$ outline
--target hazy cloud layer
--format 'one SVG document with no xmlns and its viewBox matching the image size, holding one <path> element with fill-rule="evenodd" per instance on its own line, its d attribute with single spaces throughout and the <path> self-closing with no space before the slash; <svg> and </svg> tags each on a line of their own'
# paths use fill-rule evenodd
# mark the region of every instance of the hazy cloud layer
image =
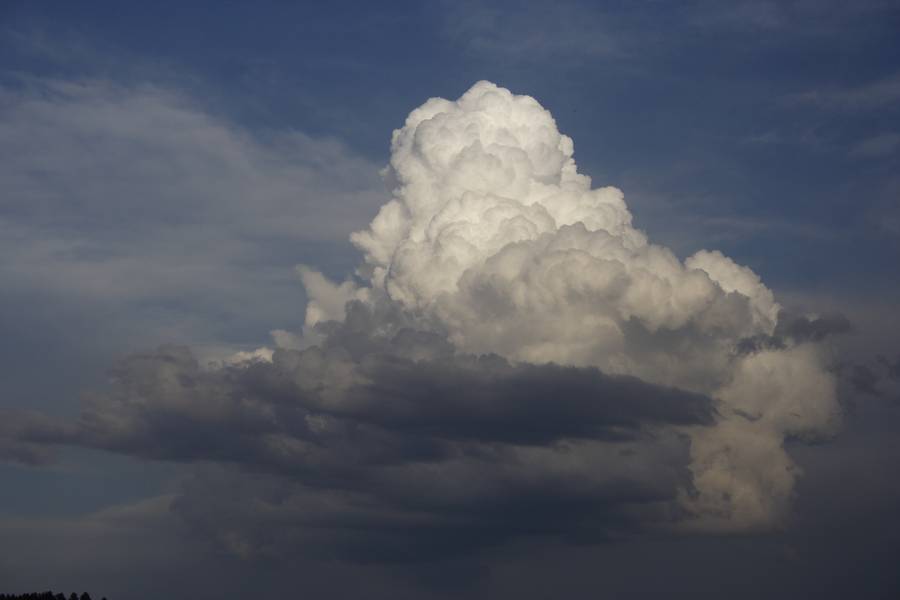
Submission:
<svg viewBox="0 0 900 600">
<path fill-rule="evenodd" d="M 608 60 L 625 58 L 629 50 L 630 39 L 616 30 L 615 23 L 598 11 L 585 11 L 580 7 L 567 2 L 553 3 L 531 2 L 520 6 L 513 12 L 502 2 L 468 2 L 443 2 L 442 7 L 445 21 L 444 34 L 472 55 L 488 55 L 505 63 L 514 63 L 522 61 L 553 61 L 564 60 L 579 64 L 587 60 Z"/>
<path fill-rule="evenodd" d="M 104 80 L 62 80 L 23 78 L 0 87 L 0 151 L 5 157 L 0 166 L 0 276 L 4 281 L 0 299 L 4 315 L 18 315 L 2 322 L 6 335 L 14 340 L 21 325 L 36 337 L 80 337 L 80 353 L 91 353 L 93 344 L 121 344 L 125 337 L 156 344 L 164 340 L 222 344 L 267 332 L 270 324 L 291 318 L 300 299 L 290 267 L 295 256 L 319 247 L 338 257 L 349 232 L 365 223 L 383 193 L 375 165 L 355 155 L 336 140 L 311 138 L 299 132 L 250 132 L 205 108 L 201 101 L 155 85 L 123 85 Z M 38 330 L 51 320 L 42 313 L 71 314 L 73 334 L 65 326 L 44 334 Z M 73 333 L 83 327 L 95 334 Z"/>
<path fill-rule="evenodd" d="M 866 111 L 892 109 L 900 97 L 900 75 L 895 74 L 885 78 L 858 85 L 832 85 L 824 88 L 795 94 L 787 99 L 788 103 L 799 105 L 810 105 L 823 109 L 849 111 Z"/>
</svg>

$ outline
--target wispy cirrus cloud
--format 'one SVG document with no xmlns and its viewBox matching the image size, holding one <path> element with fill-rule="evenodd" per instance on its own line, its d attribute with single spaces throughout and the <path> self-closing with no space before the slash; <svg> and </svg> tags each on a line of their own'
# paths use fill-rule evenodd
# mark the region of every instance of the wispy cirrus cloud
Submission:
<svg viewBox="0 0 900 600">
<path fill-rule="evenodd" d="M 554 4 L 539 2 L 520 4 L 515 11 L 506 10 L 502 3 L 453 2 L 443 4 L 445 35 L 474 56 L 491 56 L 510 62 L 544 60 L 563 60 L 581 62 L 587 60 L 608 60 L 625 58 L 629 54 L 627 37 L 619 35 L 613 21 L 601 12 L 570 3 Z"/>
<path fill-rule="evenodd" d="M 900 134 L 893 132 L 887 132 L 874 135 L 862 140 L 853 145 L 850 151 L 851 156 L 863 158 L 880 158 L 893 155 L 900 146 Z"/>
<path fill-rule="evenodd" d="M 0 89 L 0 149 L 7 158 L 0 167 L 0 250 L 5 302 L 62 302 L 114 320 L 106 326 L 167 335 L 190 330 L 204 337 L 251 303 L 270 316 L 288 317 L 293 308 L 287 300 L 296 284 L 292 261 L 320 254 L 339 255 L 350 232 L 368 219 L 379 202 L 383 188 L 375 164 L 354 154 L 337 139 L 312 138 L 299 132 L 252 132 L 205 109 L 200 101 L 161 85 L 134 85 L 95 79 L 45 79 L 23 78 Z"/>
<path fill-rule="evenodd" d="M 786 106 L 812 106 L 829 110 L 852 111 L 863 111 L 893 108 L 900 99 L 900 75 L 895 74 L 887 77 L 866 83 L 854 85 L 826 85 L 818 88 L 789 95 L 782 100 Z"/>
</svg>

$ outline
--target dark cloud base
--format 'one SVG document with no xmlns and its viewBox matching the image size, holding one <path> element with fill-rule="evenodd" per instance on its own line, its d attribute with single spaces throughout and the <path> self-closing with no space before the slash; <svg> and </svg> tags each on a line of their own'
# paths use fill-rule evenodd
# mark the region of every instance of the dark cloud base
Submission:
<svg viewBox="0 0 900 600">
<path fill-rule="evenodd" d="M 715 408 L 710 398 L 588 368 L 513 364 L 497 356 L 457 355 L 440 336 L 402 327 L 387 336 L 366 330 L 352 306 L 346 324 L 327 323 L 324 344 L 304 350 L 276 350 L 273 360 L 210 368 L 202 366 L 186 347 L 167 347 L 125 358 L 113 369 L 110 389 L 86 397 L 82 415 L 70 422 L 31 413 L 6 414 L 2 449 L 6 457 L 32 463 L 49 461 L 48 448 L 70 444 L 145 458 L 197 464 L 195 471 L 172 508 L 191 526 L 233 554 L 246 557 L 281 557 L 303 554 L 362 562 L 413 562 L 466 554 L 522 536 L 555 536 L 575 542 L 598 542 L 682 517 L 674 504 L 678 488 L 689 489 L 688 441 L 679 428 L 712 424 Z"/>
</svg>

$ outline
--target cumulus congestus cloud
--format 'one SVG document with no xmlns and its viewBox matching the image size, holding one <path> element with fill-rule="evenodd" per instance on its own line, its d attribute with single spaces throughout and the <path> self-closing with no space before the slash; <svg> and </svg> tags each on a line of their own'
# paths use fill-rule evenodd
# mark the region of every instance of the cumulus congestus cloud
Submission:
<svg viewBox="0 0 900 600">
<path fill-rule="evenodd" d="M 590 178 L 576 171 L 572 140 L 558 131 L 552 116 L 531 97 L 517 96 L 488 82 L 479 82 L 456 102 L 433 98 L 410 114 L 403 128 L 393 132 L 391 165 L 385 170 L 394 195 L 367 229 L 351 237 L 366 257 L 357 274 L 367 283 L 345 294 L 373 303 L 388 302 L 445 337 L 459 352 L 495 353 L 517 362 L 591 366 L 610 374 L 623 374 L 708 395 L 718 401 L 715 425 L 689 429 L 692 481 L 680 500 L 693 526 L 735 529 L 772 525 L 784 516 L 797 472 L 782 445 L 785 437 L 813 437 L 833 434 L 840 421 L 833 377 L 824 369 L 813 335 L 786 336 L 778 326 L 780 306 L 756 274 L 717 252 L 702 250 L 682 262 L 668 249 L 651 243 L 635 227 L 620 190 L 610 187 L 593 188 Z M 311 286 L 307 330 L 312 330 L 330 296 Z M 740 351 L 741 342 L 759 336 L 776 337 L 783 343 L 747 353 Z"/>
<path fill-rule="evenodd" d="M 575 167 L 573 140 L 559 133 L 551 115 L 534 99 L 479 81 L 457 101 L 432 99 L 413 111 L 392 139 L 390 164 L 383 172 L 393 195 L 366 229 L 351 236 L 364 258 L 353 278 L 335 284 L 308 266 L 299 270 L 309 297 L 304 331 L 274 333 L 276 347 L 237 357 L 229 364 L 203 368 L 188 350 L 174 347 L 128 358 L 114 371 L 115 386 L 89 399 L 79 420 L 62 423 L 28 414 L 7 421 L 5 453 L 37 462 L 42 444 L 75 444 L 152 458 L 220 465 L 196 478 L 174 505 L 178 513 L 238 554 L 279 553 L 287 548 L 366 560 L 405 560 L 467 551 L 532 533 L 593 540 L 643 528 L 736 531 L 775 526 L 788 511 L 798 470 L 784 448 L 785 439 L 815 439 L 835 433 L 840 421 L 834 378 L 825 368 L 818 344 L 824 336 L 847 328 L 844 321 L 786 316 L 758 275 L 716 251 L 701 251 L 683 261 L 635 229 L 621 190 L 597 187 Z"/>
</svg>

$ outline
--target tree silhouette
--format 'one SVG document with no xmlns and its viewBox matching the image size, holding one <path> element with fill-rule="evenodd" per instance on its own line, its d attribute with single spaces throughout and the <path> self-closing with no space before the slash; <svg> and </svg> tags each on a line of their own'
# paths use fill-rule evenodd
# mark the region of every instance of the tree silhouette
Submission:
<svg viewBox="0 0 900 600">
<path fill-rule="evenodd" d="M 12 594 L 0 593 L 0 600 L 67 600 L 65 594 L 61 593 L 54 594 L 51 590 L 43 592 L 35 592 L 20 594 Z M 92 600 L 89 593 L 83 592 L 80 597 L 74 591 L 69 595 L 68 600 Z M 107 600 L 105 596 L 101 600 Z"/>
</svg>

